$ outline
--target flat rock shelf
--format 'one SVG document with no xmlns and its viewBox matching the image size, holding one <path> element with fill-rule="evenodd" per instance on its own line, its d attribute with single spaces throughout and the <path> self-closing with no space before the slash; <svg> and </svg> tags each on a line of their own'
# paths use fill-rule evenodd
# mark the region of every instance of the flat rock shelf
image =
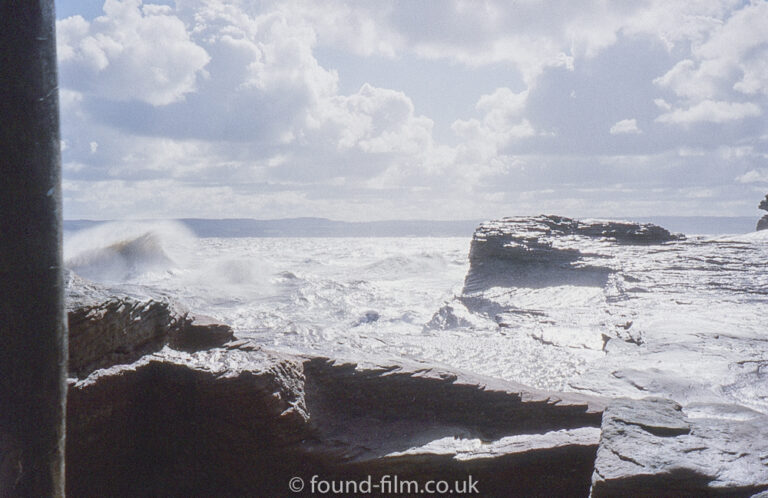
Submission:
<svg viewBox="0 0 768 498">
<path fill-rule="evenodd" d="M 350 358 L 278 351 L 254 340 L 240 338 L 228 325 L 192 312 L 168 298 L 137 298 L 69 274 L 70 370 L 67 424 L 67 492 L 73 496 L 303 496 L 287 487 L 291 478 L 359 481 L 397 475 L 400 480 L 455 482 L 472 476 L 481 496 L 754 496 L 768 491 L 768 420 L 764 376 L 768 339 L 757 322 L 766 307 L 766 281 L 746 278 L 739 269 L 765 263 L 764 241 L 686 239 L 653 225 L 543 217 L 502 219 L 478 227 L 470 251 L 470 269 L 462 292 L 447 303 L 423 327 L 431 334 L 448 333 L 480 321 L 495 321 L 499 332 L 525 335 L 537 346 L 508 359 L 530 372 L 552 372 L 548 384 L 557 388 L 532 387 L 524 373 L 514 382 L 426 362 L 386 360 L 368 352 Z M 725 310 L 751 306 L 751 316 L 718 321 L 711 308 L 716 302 Z M 571 367 L 555 368 L 546 362 L 572 358 Z M 694 324 L 680 325 L 691 316 Z"/>
</svg>

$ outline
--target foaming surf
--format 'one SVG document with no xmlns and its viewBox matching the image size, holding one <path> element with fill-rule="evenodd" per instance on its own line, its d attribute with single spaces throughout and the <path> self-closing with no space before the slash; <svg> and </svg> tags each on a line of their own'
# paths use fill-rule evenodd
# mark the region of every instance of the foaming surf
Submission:
<svg viewBox="0 0 768 498">
<path fill-rule="evenodd" d="M 64 243 L 64 256 L 65 266 L 82 277 L 102 283 L 134 283 L 152 279 L 181 270 L 189 264 L 192 249 L 195 244 L 195 236 L 180 223 L 168 221 L 143 223 L 135 222 L 112 222 L 66 235 Z"/>
</svg>

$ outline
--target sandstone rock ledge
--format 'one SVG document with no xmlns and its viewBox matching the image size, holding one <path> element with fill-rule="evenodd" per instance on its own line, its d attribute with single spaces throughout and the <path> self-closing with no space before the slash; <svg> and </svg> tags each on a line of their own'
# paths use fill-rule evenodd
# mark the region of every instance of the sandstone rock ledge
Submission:
<svg viewBox="0 0 768 498">
<path fill-rule="evenodd" d="M 242 340 L 227 347 L 189 353 L 166 348 L 129 364 L 97 370 L 84 379 L 70 379 L 67 444 L 68 492 L 74 496 L 287 496 L 290 477 L 361 480 L 373 475 L 374 483 L 383 475 L 397 475 L 399 479 L 444 479 L 450 482 L 473 475 L 483 496 L 546 494 L 552 496 L 587 496 L 597 448 L 602 402 L 579 395 L 554 395 L 506 383 L 406 365 L 362 365 L 270 352 Z"/>
<path fill-rule="evenodd" d="M 71 376 L 83 377 L 95 370 L 113 365 L 130 363 L 149 353 L 157 351 L 169 344 L 175 349 L 189 351 L 218 346 L 234 339 L 233 332 L 229 326 L 217 322 L 209 317 L 189 313 L 177 304 L 165 300 L 139 299 L 125 295 L 120 295 L 82 279 L 72 272 L 67 273 L 67 311 L 69 327 L 69 371 Z"/>
<path fill-rule="evenodd" d="M 291 477 L 356 480 L 397 475 L 400 480 L 445 480 L 451 483 L 472 476 L 483 496 L 537 495 L 586 496 L 589 492 L 604 405 L 601 399 L 575 394 L 554 394 L 511 383 L 432 368 L 373 360 L 364 364 L 268 351 L 246 340 L 235 340 L 228 325 L 180 311 L 179 306 L 162 299 L 141 300 L 96 286 L 70 273 L 68 291 L 71 359 L 67 413 L 67 491 L 70 496 L 291 496 L 288 486 Z"/>
<path fill-rule="evenodd" d="M 309 487 L 302 493 L 291 493 L 287 484 L 292 477 L 362 481 L 396 475 L 401 480 L 444 480 L 450 483 L 472 476 L 483 496 L 752 496 L 768 489 L 767 417 L 757 414 L 690 419 L 675 402 L 658 398 L 610 401 L 587 395 L 541 391 L 518 384 L 416 364 L 393 363 L 374 358 L 347 361 L 270 351 L 248 340 L 234 340 L 230 327 L 209 318 L 194 317 L 167 301 L 116 296 L 80 282 L 69 292 L 72 364 L 67 411 L 67 493 L 72 496 L 309 496 Z"/>
<path fill-rule="evenodd" d="M 461 480 L 471 475 L 482 496 L 768 496 L 768 416 L 744 406 L 710 402 L 681 406 L 666 398 L 606 399 L 585 394 L 553 392 L 428 365 L 375 358 L 334 359 L 272 351 L 247 340 L 236 340 L 230 327 L 207 317 L 195 316 L 168 299 L 130 296 L 99 287 L 69 274 L 70 371 L 67 422 L 67 491 L 70 496 L 309 496 L 309 489 L 293 494 L 287 486 L 291 478 L 358 481 L 396 475 L 400 481 Z M 471 266 L 462 296 L 439 311 L 430 323 L 437 331 L 463 326 L 475 319 L 471 309 L 493 316 L 500 328 L 527 330 L 529 322 L 516 317 L 522 312 L 544 323 L 554 318 L 568 324 L 583 315 L 587 324 L 606 322 L 606 332 L 583 348 L 554 327 L 538 341 L 601 351 L 608 340 L 628 348 L 643 345 L 643 335 L 633 335 L 633 322 L 617 311 L 616 322 L 596 316 L 592 300 L 581 310 L 566 302 L 566 313 L 513 307 L 498 290 L 531 292 L 571 286 L 587 294 L 596 288 L 608 308 L 643 290 L 622 287 L 642 283 L 616 256 L 616 245 L 628 250 L 649 244 L 673 243 L 678 237 L 657 226 L 618 222 L 581 222 L 557 216 L 510 218 L 483 224 L 475 234 L 470 254 Z M 746 359 L 757 385 L 767 362 Z M 765 392 L 758 386 L 748 391 L 759 397 Z"/>
</svg>

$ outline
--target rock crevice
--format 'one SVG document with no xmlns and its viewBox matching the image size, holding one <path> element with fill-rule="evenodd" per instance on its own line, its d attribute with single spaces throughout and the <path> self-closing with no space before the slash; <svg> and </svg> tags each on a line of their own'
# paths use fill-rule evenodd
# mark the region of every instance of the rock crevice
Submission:
<svg viewBox="0 0 768 498">
<path fill-rule="evenodd" d="M 363 357 L 350 360 L 273 351 L 248 340 L 236 340 L 230 327 L 205 316 L 194 315 L 164 298 L 142 299 L 102 289 L 70 274 L 68 292 L 71 352 L 67 428 L 68 494 L 75 496 L 288 496 L 290 478 L 358 481 L 396 475 L 401 480 L 457 480 L 473 476 L 481 496 L 748 496 L 768 490 L 767 416 L 738 406 L 701 403 L 697 412 L 663 397 L 606 399 L 601 396 L 542 389 L 422 363 Z M 537 352 L 568 351 L 561 358 L 601 359 L 610 352 L 646 352 L 654 337 L 636 324 L 642 319 L 618 306 L 643 294 L 644 273 L 624 271 L 614 249 L 638 250 L 640 244 L 686 244 L 659 226 L 623 222 L 577 221 L 555 215 L 530 218 L 510 218 L 483 224 L 475 234 L 470 251 L 471 264 L 462 295 L 445 305 L 424 328 L 445 331 L 491 317 L 503 332 L 530 334 Z M 659 393 L 653 382 L 665 371 L 639 372 L 622 363 L 596 386 L 618 386 L 614 396 L 629 384 L 639 396 Z M 540 309 L 541 296 L 527 300 L 533 292 L 556 299 L 548 308 Z M 594 302 L 607 302 L 605 315 L 595 314 Z M 590 327 L 570 327 L 578 317 Z M 759 373 L 745 370 L 746 383 Z M 675 345 L 664 343 L 657 347 L 666 351 Z M 582 294 L 594 297 L 579 305 Z"/>
</svg>

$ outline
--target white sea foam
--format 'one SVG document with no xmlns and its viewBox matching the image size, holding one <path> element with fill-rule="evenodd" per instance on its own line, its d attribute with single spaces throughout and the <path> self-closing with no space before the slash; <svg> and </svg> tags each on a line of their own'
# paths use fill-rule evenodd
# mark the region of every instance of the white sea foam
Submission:
<svg viewBox="0 0 768 498">
<path fill-rule="evenodd" d="M 149 275 L 164 273 L 187 266 L 190 262 L 189 254 L 195 243 L 195 236 L 180 223 L 168 221 L 147 223 L 133 222 L 116 222 L 108 223 L 66 235 L 64 247 L 65 265 L 84 277 L 97 281 L 111 283 L 123 283 L 131 281 L 145 281 Z"/>
<path fill-rule="evenodd" d="M 180 300 L 190 308 L 230 323 L 239 337 L 248 337 L 274 348 L 350 358 L 360 355 L 416 360 L 429 365 L 439 364 L 552 389 L 570 389 L 619 396 L 665 395 L 684 403 L 736 403 L 757 411 L 768 412 L 768 399 L 760 386 L 768 352 L 765 322 L 768 311 L 768 246 L 764 234 L 710 238 L 699 237 L 660 246 L 578 247 L 586 256 L 595 251 L 609 251 L 591 262 L 610 266 L 584 281 L 584 271 L 560 272 L 542 285 L 514 285 L 514 279 L 483 287 L 475 297 L 461 294 L 468 269 L 469 238 L 196 238 L 176 224 L 116 224 L 81 232 L 66 238 L 67 263 L 88 278 L 149 295 L 159 294 Z M 560 281 L 571 274 L 576 281 Z"/>
</svg>

